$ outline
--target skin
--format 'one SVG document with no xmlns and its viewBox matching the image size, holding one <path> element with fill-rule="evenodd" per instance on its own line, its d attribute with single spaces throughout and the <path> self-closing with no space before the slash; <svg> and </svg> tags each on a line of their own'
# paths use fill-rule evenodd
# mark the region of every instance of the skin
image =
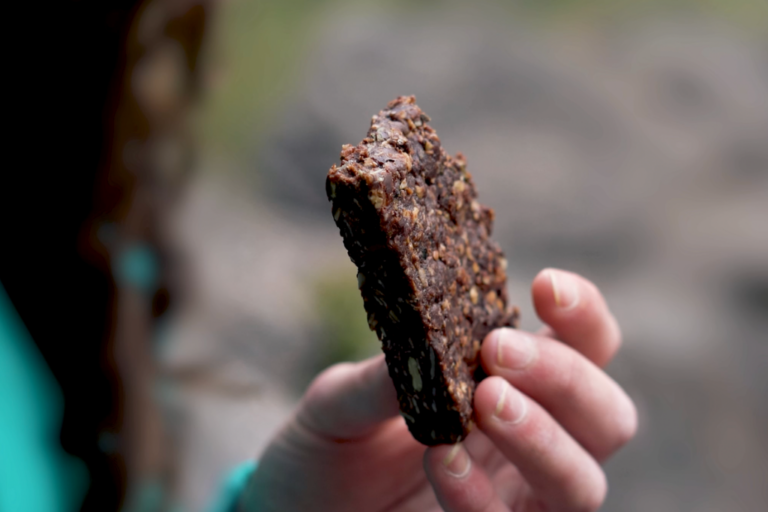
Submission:
<svg viewBox="0 0 768 512">
<path fill-rule="evenodd" d="M 636 409 L 627 395 L 602 369 L 616 353 L 622 341 L 619 326 L 595 285 L 574 273 L 546 268 L 532 282 L 532 298 L 537 314 L 546 326 L 537 334 L 508 329 L 494 330 L 484 341 L 481 354 L 482 364 L 490 376 L 478 385 L 474 400 L 477 427 L 463 443 L 427 448 L 414 441 L 398 411 L 396 395 L 382 356 L 359 363 L 346 363 L 330 367 L 311 384 L 292 419 L 270 444 L 238 503 L 242 512 L 301 511 L 440 511 L 452 512 L 543 511 L 596 511 L 605 499 L 608 485 L 600 464 L 635 435 L 637 424 Z"/>
</svg>

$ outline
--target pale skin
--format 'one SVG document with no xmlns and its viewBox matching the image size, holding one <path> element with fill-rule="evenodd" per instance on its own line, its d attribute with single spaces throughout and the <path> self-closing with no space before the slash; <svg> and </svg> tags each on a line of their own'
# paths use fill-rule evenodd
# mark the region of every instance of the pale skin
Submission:
<svg viewBox="0 0 768 512">
<path fill-rule="evenodd" d="M 292 419 L 268 446 L 238 505 L 243 512 L 301 511 L 438 512 L 497 512 L 596 511 L 605 499 L 608 484 L 600 464 L 634 436 L 637 425 L 636 408 L 621 387 L 603 371 L 622 343 L 619 327 L 597 287 L 579 275 L 548 268 L 537 275 L 531 286 L 533 305 L 544 326 L 537 334 L 503 328 L 490 333 L 482 345 L 481 361 L 489 376 L 477 386 L 474 403 L 477 426 L 463 443 L 426 448 L 413 439 L 398 412 L 396 393 L 381 356 L 358 363 L 339 364 L 326 370 L 311 384 Z"/>
</svg>

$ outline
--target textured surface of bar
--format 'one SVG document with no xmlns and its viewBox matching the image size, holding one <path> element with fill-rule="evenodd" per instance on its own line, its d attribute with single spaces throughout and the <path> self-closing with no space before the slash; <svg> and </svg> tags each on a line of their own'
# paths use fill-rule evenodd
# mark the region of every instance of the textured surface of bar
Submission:
<svg viewBox="0 0 768 512">
<path fill-rule="evenodd" d="M 472 428 L 472 400 L 476 384 L 483 376 L 477 356 L 483 339 L 492 328 L 515 325 L 518 311 L 508 306 L 506 286 L 506 261 L 498 245 L 490 239 L 494 211 L 477 203 L 475 186 L 462 155 L 447 156 L 434 130 L 427 123 L 430 119 L 416 106 L 414 97 L 399 97 L 373 118 L 367 136 L 358 146 L 343 145 L 340 165 L 333 165 L 325 183 L 334 219 L 341 232 L 346 249 L 358 269 L 358 281 L 371 329 L 377 331 L 398 396 L 401 412 L 413 436 L 427 446 L 461 441 Z"/>
</svg>

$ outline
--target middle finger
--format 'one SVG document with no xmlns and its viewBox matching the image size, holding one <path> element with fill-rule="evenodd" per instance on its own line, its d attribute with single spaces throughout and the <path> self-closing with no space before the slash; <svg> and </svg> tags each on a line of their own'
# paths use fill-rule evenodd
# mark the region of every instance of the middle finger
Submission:
<svg viewBox="0 0 768 512">
<path fill-rule="evenodd" d="M 605 373 L 579 353 L 566 345 L 551 339 L 512 329 L 498 329 L 490 334 L 483 344 L 481 355 L 483 366 L 488 374 L 502 377 L 542 406 L 593 456 L 598 460 L 604 459 L 634 436 L 637 423 L 635 407 L 624 391 Z"/>
<path fill-rule="evenodd" d="M 492 376 L 482 381 L 475 391 L 474 404 L 478 426 L 517 469 L 530 487 L 532 494 L 526 493 L 514 500 L 513 509 L 540 509 L 542 504 L 546 510 L 579 511 L 592 511 L 598 509 L 605 497 L 606 487 L 605 475 L 595 460 L 539 405 L 500 377 Z"/>
</svg>

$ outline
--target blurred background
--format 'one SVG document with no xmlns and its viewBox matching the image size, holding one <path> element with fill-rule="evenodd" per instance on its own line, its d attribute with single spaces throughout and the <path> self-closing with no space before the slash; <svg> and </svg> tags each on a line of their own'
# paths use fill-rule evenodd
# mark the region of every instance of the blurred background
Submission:
<svg viewBox="0 0 768 512">
<path fill-rule="evenodd" d="M 122 416 L 96 434 L 101 451 L 108 454 L 117 432 L 130 431 L 139 461 L 119 463 L 143 475 L 158 475 L 169 500 L 195 512 L 207 504 L 226 470 L 259 453 L 289 415 L 313 375 L 336 361 L 362 359 L 378 352 L 377 340 L 367 327 L 353 269 L 332 219 L 324 190 L 325 172 L 338 160 L 341 144 L 361 141 L 372 116 L 396 96 L 414 94 L 450 153 L 464 152 L 483 202 L 496 210 L 495 237 L 508 256 L 510 298 L 521 307 L 523 328 L 539 328 L 529 297 L 529 284 L 539 270 L 550 265 L 582 273 L 601 287 L 625 332 L 625 348 L 607 370 L 637 402 L 641 424 L 637 438 L 606 464 L 610 490 L 604 511 L 759 511 L 768 504 L 768 162 L 768 3 L 758 0 L 566 0 L 512 1 L 233 0 L 209 3 L 153 0 L 129 5 L 119 23 L 122 55 L 113 66 L 125 70 L 110 82 L 107 152 L 88 192 L 96 190 L 79 254 L 109 277 L 108 359 L 122 379 Z M 36 342 L 40 342 L 11 282 L 5 275 L 3 283 Z"/>
</svg>

